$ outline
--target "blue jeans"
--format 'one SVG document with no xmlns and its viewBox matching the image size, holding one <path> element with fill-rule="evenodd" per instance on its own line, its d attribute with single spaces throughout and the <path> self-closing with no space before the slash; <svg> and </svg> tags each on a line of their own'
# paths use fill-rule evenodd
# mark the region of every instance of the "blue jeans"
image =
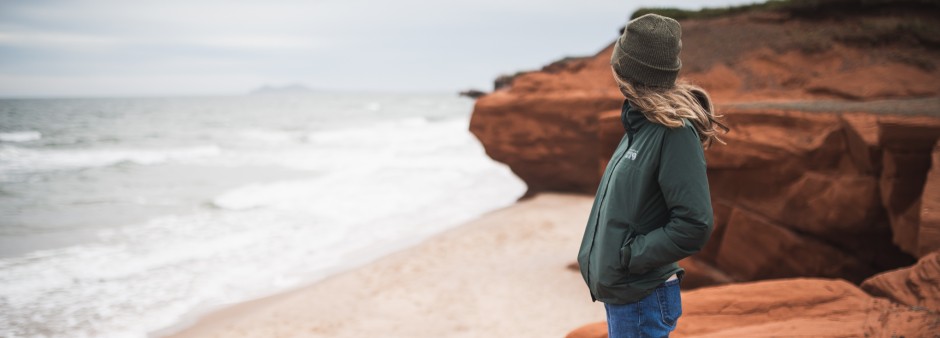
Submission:
<svg viewBox="0 0 940 338">
<path fill-rule="evenodd" d="M 622 304 L 604 304 L 607 316 L 609 338 L 627 338 L 668 337 L 669 333 L 676 328 L 677 321 L 682 312 L 679 283 L 680 279 L 665 282 L 658 287 L 648 296 L 634 303 Z"/>
</svg>

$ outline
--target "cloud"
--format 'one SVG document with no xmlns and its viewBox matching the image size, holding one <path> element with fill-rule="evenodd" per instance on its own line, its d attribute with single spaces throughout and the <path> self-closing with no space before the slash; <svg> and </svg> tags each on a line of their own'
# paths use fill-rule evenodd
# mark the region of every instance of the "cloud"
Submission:
<svg viewBox="0 0 940 338">
<path fill-rule="evenodd" d="M 58 46 L 83 47 L 94 47 L 96 48 L 113 46 L 120 43 L 120 39 L 92 35 L 63 32 L 45 32 L 38 31 L 34 32 L 20 32 L 16 33 L 0 32 L 0 45 L 11 46 Z"/>
<path fill-rule="evenodd" d="M 106 0 L 82 1 L 40 0 L 0 2 L 0 96 L 21 95 L 117 95 L 122 93 L 191 94 L 247 91 L 263 83 L 300 82 L 316 87 L 358 90 L 455 90 L 469 87 L 488 88 L 494 76 L 522 69 L 532 69 L 564 56 L 594 53 L 612 40 L 634 7 L 640 5 L 669 5 L 660 1 L 635 2 L 588 0 L 507 1 L 503 0 L 447 1 L 423 0 L 381 1 L 347 0 L 293 1 L 240 1 L 202 0 L 128 1 Z M 734 1 L 672 1 L 678 5 L 736 2 Z"/>
</svg>

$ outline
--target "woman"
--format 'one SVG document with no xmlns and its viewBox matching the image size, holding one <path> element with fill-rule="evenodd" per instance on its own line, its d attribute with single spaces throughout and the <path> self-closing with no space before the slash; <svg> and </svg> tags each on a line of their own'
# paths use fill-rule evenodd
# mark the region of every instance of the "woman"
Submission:
<svg viewBox="0 0 940 338">
<path fill-rule="evenodd" d="M 674 330 L 682 312 L 679 285 L 685 272 L 676 262 L 702 249 L 711 234 L 713 222 L 703 147 L 708 147 L 713 140 L 723 143 L 717 136 L 729 129 L 715 118 L 710 98 L 705 91 L 683 81 L 676 81 L 680 66 L 681 32 L 679 23 L 673 19 L 648 13 L 631 21 L 615 44 L 611 60 L 613 75 L 625 97 L 620 118 L 626 131 L 603 174 L 586 228 L 578 257 L 581 272 L 593 299 L 605 303 L 610 338 L 633 337 L 664 337 Z"/>
</svg>

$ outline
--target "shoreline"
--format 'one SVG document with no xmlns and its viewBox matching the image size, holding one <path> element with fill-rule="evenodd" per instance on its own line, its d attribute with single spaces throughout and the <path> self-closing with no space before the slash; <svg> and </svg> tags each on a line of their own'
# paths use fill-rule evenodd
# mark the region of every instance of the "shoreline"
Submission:
<svg viewBox="0 0 940 338">
<path fill-rule="evenodd" d="M 520 200 L 512 205 L 486 213 L 475 219 L 434 235 L 416 244 L 306 285 L 250 300 L 197 311 L 168 327 L 148 333 L 148 337 L 259 337 L 282 336 L 327 337 L 356 337 L 367 335 L 398 337 L 477 336 L 490 335 L 500 336 L 517 335 L 522 332 L 536 336 L 563 336 L 583 323 L 604 319 L 603 306 L 592 303 L 579 273 L 566 267 L 574 260 L 592 200 L 590 196 L 571 194 L 544 193 Z"/>
</svg>

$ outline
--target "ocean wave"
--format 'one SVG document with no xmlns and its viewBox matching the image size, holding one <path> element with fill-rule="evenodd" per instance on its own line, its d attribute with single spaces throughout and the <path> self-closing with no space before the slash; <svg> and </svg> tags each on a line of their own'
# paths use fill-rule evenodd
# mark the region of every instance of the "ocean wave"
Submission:
<svg viewBox="0 0 940 338">
<path fill-rule="evenodd" d="M 103 149 L 99 148 L 85 149 L 40 149 L 24 148 L 7 145 L 0 148 L 0 173 L 7 173 L 14 172 L 18 173 L 42 171 L 78 169 L 93 167 L 101 167 L 127 163 L 143 165 L 151 165 L 176 160 L 183 160 L 217 155 L 221 153 L 220 147 L 213 145 L 167 148 L 117 148 Z"/>
<path fill-rule="evenodd" d="M 148 221 L 103 229 L 96 238 L 78 245 L 0 258 L 0 337 L 147 337 L 147 333 L 177 323 L 181 319 L 222 304 L 242 301 L 316 280 L 385 255 L 489 211 L 510 205 L 527 190 L 524 184 L 504 165 L 490 160 L 468 129 L 468 118 L 414 117 L 390 118 L 416 109 L 393 100 L 373 106 L 384 119 L 345 119 L 343 110 L 332 111 L 343 124 L 302 114 L 284 116 L 310 122 L 287 131 L 281 123 L 215 124 L 215 115 L 208 127 L 168 131 L 167 137 L 149 138 L 145 142 L 189 142 L 170 138 L 180 134 L 200 145 L 153 148 L 85 143 L 59 148 L 34 148 L 25 144 L 0 143 L 0 179 L 26 172 L 131 164 L 138 165 L 180 162 L 207 170 L 247 167 L 218 177 L 219 182 L 190 196 L 204 203 L 171 209 Z M 154 170 L 112 173 L 143 180 L 167 172 Z M 360 111 L 372 98 L 353 97 L 348 105 Z M 468 109 L 463 99 L 453 99 L 456 108 L 428 108 L 437 111 Z M 122 189 L 107 196 L 122 200 L 134 194 Z M 93 132 L 79 135 L 55 135 L 56 142 L 64 137 L 97 136 Z M 290 169 L 290 179 L 277 175 Z M 189 173 L 175 170 L 168 173 L 182 176 Z M 228 109 L 208 110 L 228 113 Z"/>
<path fill-rule="evenodd" d="M 355 145 L 384 146 L 399 144 L 413 145 L 417 141 L 424 142 L 428 141 L 450 143 L 458 142 L 463 143 L 466 136 L 472 137 L 468 130 L 469 118 L 460 118 L 432 121 L 425 117 L 411 117 L 390 121 L 384 121 L 368 125 L 330 130 L 320 130 L 307 133 L 304 138 L 306 142 L 335 145 L 357 146 Z M 462 135 L 463 137 L 452 137 L 455 135 Z"/>
<path fill-rule="evenodd" d="M 0 259 L 0 298 L 0 335 L 14 337 L 111 337 L 116 335 L 146 338 L 147 332 L 174 323 L 181 315 L 206 303 L 224 303 L 258 296 L 261 290 L 285 287 L 285 278 L 273 277 L 302 267 L 301 262 L 290 257 L 301 257 L 306 248 L 290 242 L 286 236 L 300 236 L 314 246 L 327 248 L 341 239 L 343 229 L 298 228 L 300 219 L 291 220 L 272 213 L 218 215 L 211 212 L 191 215 L 171 215 L 114 231 L 102 232 L 102 242 L 36 252 L 24 256 Z M 328 268 L 335 262 L 326 254 L 307 262 L 311 267 Z M 273 262 L 281 255 L 285 255 L 283 261 Z"/>
<path fill-rule="evenodd" d="M 37 131 L 18 131 L 16 132 L 0 132 L 0 141 L 5 142 L 25 142 L 37 140 L 41 139 L 41 133 Z"/>
<path fill-rule="evenodd" d="M 478 141 L 467 129 L 468 119 L 464 118 L 431 121 L 425 118 L 409 118 L 328 130 L 298 131 L 254 131 L 261 135 L 272 134 L 270 138 L 283 140 L 266 143 L 243 138 L 236 140 L 227 140 L 226 146 L 234 147 L 223 156 L 209 158 L 206 164 L 229 167 L 248 166 L 277 166 L 295 170 L 325 172 L 339 171 L 357 167 L 370 167 L 397 163 L 404 167 L 414 163 L 426 164 L 439 161 L 463 161 L 485 155 Z"/>
<path fill-rule="evenodd" d="M 414 169 L 392 168 L 376 171 L 351 170 L 312 178 L 246 186 L 223 194 L 215 199 L 226 210 L 208 209 L 188 215 L 167 215 L 147 222 L 99 232 L 99 241 L 79 246 L 35 252 L 18 257 L 0 258 L 0 314 L 0 331 L 12 336 L 86 337 L 123 335 L 144 338 L 148 332 L 171 325 L 183 316 L 226 303 L 242 301 L 317 280 L 335 272 L 370 261 L 491 210 L 512 204 L 525 190 L 525 185 L 505 166 L 492 163 L 486 169 L 469 171 L 459 170 L 457 164 L 441 164 L 436 168 Z"/>
<path fill-rule="evenodd" d="M 275 206 L 295 199 L 304 193 L 300 190 L 309 184 L 305 181 L 291 181 L 287 182 L 279 182 L 263 184 L 252 184 L 234 189 L 226 192 L 212 199 L 210 204 L 217 208 L 229 210 L 242 210 Z"/>
<path fill-rule="evenodd" d="M 249 142 L 262 144 L 265 145 L 275 145 L 291 143 L 302 141 L 303 136 L 301 133 L 281 130 L 255 129 L 245 129 L 235 132 L 241 139 Z"/>
</svg>

